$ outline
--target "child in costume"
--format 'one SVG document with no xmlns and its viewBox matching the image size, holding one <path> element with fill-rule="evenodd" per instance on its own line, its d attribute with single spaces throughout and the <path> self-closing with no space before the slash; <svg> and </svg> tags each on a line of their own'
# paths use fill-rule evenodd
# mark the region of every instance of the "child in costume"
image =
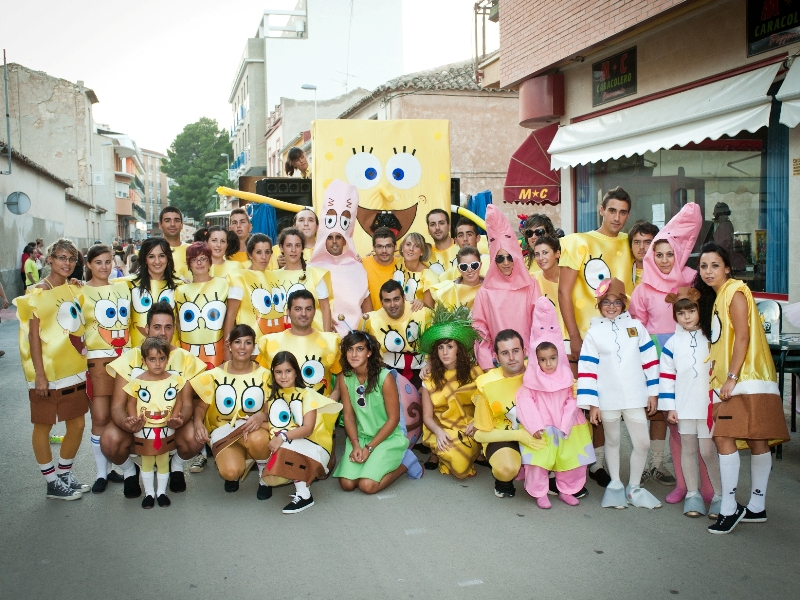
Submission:
<svg viewBox="0 0 800 600">
<path fill-rule="evenodd" d="M 658 410 L 668 411 L 667 422 L 677 426 L 681 436 L 682 454 L 681 458 L 687 491 L 684 502 L 683 513 L 691 518 L 706 514 L 705 504 L 699 490 L 699 478 L 698 449 L 707 467 L 714 493 L 708 513 L 710 518 L 717 520 L 721 502 L 719 465 L 718 458 L 708 425 L 710 398 L 710 374 L 706 363 L 709 351 L 709 343 L 699 326 L 699 307 L 700 291 L 690 287 L 679 287 L 677 292 L 666 295 L 665 302 L 673 307 L 674 318 L 677 323 L 675 334 L 663 345 L 660 362 L 659 397 Z"/>
<path fill-rule="evenodd" d="M 423 414 L 423 443 L 431 449 L 434 457 L 424 465 L 429 469 L 437 468 L 434 458 L 438 458 L 439 473 L 451 474 L 458 479 L 474 476 L 476 472 L 473 465 L 480 451 L 479 444 L 472 438 L 473 432 L 474 405 L 471 400 L 476 390 L 475 381 L 483 372 L 474 362 L 472 351 L 478 335 L 472 327 L 468 308 L 462 305 L 450 311 L 443 304 L 437 304 L 431 322 L 420 339 L 420 348 L 428 357 L 430 373 L 423 381 L 421 391 Z"/>
<path fill-rule="evenodd" d="M 605 436 L 605 459 L 611 480 L 606 489 L 601 503 L 602 507 L 626 508 L 627 504 L 651 509 L 661 507 L 660 502 L 640 485 L 650 443 L 646 410 L 652 414 L 657 408 L 658 382 L 658 360 L 654 344 L 642 324 L 625 311 L 627 300 L 624 284 L 615 277 L 600 283 L 597 288 L 597 304 L 602 317 L 594 317 L 582 345 L 578 369 L 578 406 L 582 409 L 590 409 L 590 421 L 596 425 L 602 423 Z M 621 429 L 620 421 L 623 417 L 633 446 L 630 462 L 630 480 L 626 489 L 619 476 Z"/>
<path fill-rule="evenodd" d="M 124 387 L 129 397 L 127 407 L 128 416 L 126 423 L 134 432 L 134 447 L 142 459 L 141 472 L 145 493 L 141 508 L 152 509 L 157 501 L 159 507 L 168 507 L 171 503 L 166 493 L 170 470 L 170 451 L 175 449 L 175 428 L 182 424 L 182 420 L 171 415 L 179 415 L 181 410 L 179 392 L 187 382 L 181 377 L 167 372 L 166 368 L 170 351 L 169 344 L 160 338 L 147 338 L 140 349 L 147 369 L 136 378 L 128 382 Z M 154 467 L 158 469 L 157 486 L 154 491 Z"/>
<path fill-rule="evenodd" d="M 341 405 L 306 387 L 296 358 L 289 352 L 279 352 L 273 359 L 270 371 L 272 376 L 271 391 L 265 410 L 267 414 L 267 428 L 270 438 L 268 446 L 270 457 L 262 474 L 263 481 L 272 486 L 294 482 L 295 492 L 290 503 L 283 508 L 283 514 L 296 514 L 315 505 L 309 487 L 314 480 L 327 474 L 330 455 L 333 451 L 332 433 Z"/>
<path fill-rule="evenodd" d="M 534 327 L 531 333 L 530 347 L 535 349 L 535 360 L 529 360 L 523 380 L 523 385 L 517 393 L 517 417 L 523 427 L 535 437 L 544 440 L 545 447 L 535 451 L 522 444 L 520 449 L 525 477 L 525 490 L 536 499 L 539 508 L 550 509 L 548 471 L 554 471 L 559 498 L 569 506 L 579 505 L 579 500 L 574 496 L 585 486 L 587 466 L 595 461 L 591 430 L 574 397 L 572 374 L 564 347 L 561 327 L 555 307 L 547 297 L 540 297 L 534 309 Z"/>
</svg>

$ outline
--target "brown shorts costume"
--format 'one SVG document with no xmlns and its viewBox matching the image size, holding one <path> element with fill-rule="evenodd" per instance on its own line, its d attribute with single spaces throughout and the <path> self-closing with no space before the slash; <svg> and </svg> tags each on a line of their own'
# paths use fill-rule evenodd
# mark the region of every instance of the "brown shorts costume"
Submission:
<svg viewBox="0 0 800 600">
<path fill-rule="evenodd" d="M 34 389 L 29 389 L 29 394 L 31 418 L 31 422 L 35 424 L 48 424 L 52 425 L 59 421 L 66 421 L 87 414 L 89 406 L 85 382 L 78 385 L 56 390 L 50 388 L 48 397 L 40 397 Z"/>
<path fill-rule="evenodd" d="M 114 378 L 106 371 L 106 366 L 115 360 L 118 357 L 114 357 L 96 358 L 88 359 L 88 375 L 91 385 L 91 397 L 112 396 L 114 391 Z"/>
</svg>

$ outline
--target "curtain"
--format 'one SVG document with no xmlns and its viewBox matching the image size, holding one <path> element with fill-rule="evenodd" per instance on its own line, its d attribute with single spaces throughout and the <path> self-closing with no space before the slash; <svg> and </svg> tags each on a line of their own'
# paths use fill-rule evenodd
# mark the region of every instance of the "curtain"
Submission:
<svg viewBox="0 0 800 600">
<path fill-rule="evenodd" d="M 576 208 L 577 233 L 581 233 L 591 231 L 597 229 L 598 225 L 598 212 L 595 197 L 593 169 L 591 165 L 578 165 L 576 168 L 576 193 L 577 197 Z"/>
<path fill-rule="evenodd" d="M 770 293 L 788 294 L 789 204 L 789 128 L 779 123 L 780 109 L 780 102 L 773 100 L 767 139 L 766 202 L 767 254 L 766 290 Z"/>
</svg>

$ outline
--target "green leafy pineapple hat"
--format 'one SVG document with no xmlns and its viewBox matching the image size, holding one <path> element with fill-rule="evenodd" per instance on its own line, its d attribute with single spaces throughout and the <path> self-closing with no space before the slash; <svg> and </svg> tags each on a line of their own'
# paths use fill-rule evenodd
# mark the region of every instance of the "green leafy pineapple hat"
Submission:
<svg viewBox="0 0 800 600">
<path fill-rule="evenodd" d="M 419 340 L 419 349 L 426 355 L 430 354 L 440 340 L 452 339 L 458 342 L 472 355 L 475 342 L 482 338 L 472 326 L 471 310 L 465 305 L 459 305 L 450 311 L 442 302 L 437 302 L 433 310 L 433 314 L 429 325 L 424 331 Z"/>
</svg>

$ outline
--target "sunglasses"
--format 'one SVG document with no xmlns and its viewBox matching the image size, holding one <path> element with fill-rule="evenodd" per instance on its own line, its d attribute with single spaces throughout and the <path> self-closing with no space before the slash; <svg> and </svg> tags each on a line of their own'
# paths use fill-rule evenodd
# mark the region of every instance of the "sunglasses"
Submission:
<svg viewBox="0 0 800 600">
<path fill-rule="evenodd" d="M 545 235 L 547 231 L 543 228 L 536 228 L 538 229 L 529 230 L 531 229 L 525 230 L 524 234 L 526 238 L 529 238 L 535 235 L 537 237 L 541 237 Z"/>
<path fill-rule="evenodd" d="M 479 261 L 468 263 L 459 263 L 458 267 L 460 271 L 465 273 L 469 271 L 475 271 L 480 269 L 481 265 Z"/>
<path fill-rule="evenodd" d="M 495 258 L 495 263 L 499 265 L 506 261 L 506 260 L 511 263 L 513 263 L 513 258 L 510 254 L 508 255 L 501 255 L 497 254 Z"/>
<path fill-rule="evenodd" d="M 365 393 L 365 386 L 362 384 L 356 388 L 356 390 L 358 397 L 356 402 L 358 406 L 363 408 L 366 406 Z"/>
</svg>

